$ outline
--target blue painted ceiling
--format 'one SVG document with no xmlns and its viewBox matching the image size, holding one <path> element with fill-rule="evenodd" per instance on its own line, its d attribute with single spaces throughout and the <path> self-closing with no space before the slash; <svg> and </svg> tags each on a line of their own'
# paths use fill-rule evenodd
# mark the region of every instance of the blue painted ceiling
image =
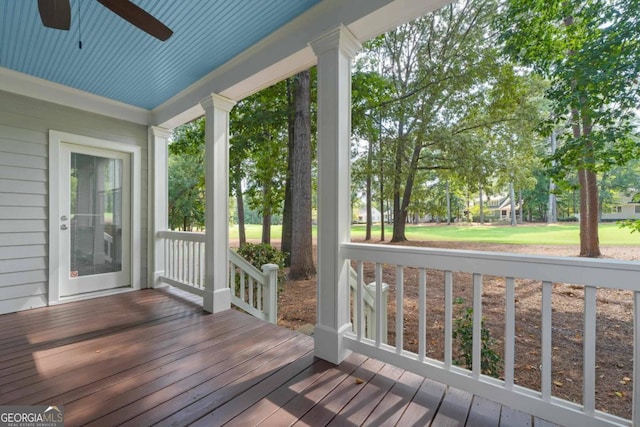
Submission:
<svg viewBox="0 0 640 427">
<path fill-rule="evenodd" d="M 147 109 L 153 109 L 159 105 L 319 2 L 321 0 L 133 0 L 136 4 L 152 14 L 175 32 L 167 42 L 161 42 L 126 22 L 94 0 L 71 0 L 72 18 L 70 32 L 42 27 L 37 7 L 37 0 L 0 0 L 0 66 L 91 93 Z M 82 50 L 77 44 L 82 39 Z"/>
</svg>

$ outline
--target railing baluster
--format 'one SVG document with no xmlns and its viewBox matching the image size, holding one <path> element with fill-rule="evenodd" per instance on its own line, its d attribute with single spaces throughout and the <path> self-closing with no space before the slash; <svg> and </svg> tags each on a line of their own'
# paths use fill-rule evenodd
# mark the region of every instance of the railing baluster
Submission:
<svg viewBox="0 0 640 427">
<path fill-rule="evenodd" d="M 262 311 L 263 307 L 262 292 L 262 286 L 263 286 L 260 282 L 259 284 L 258 282 L 257 287 L 256 307 L 256 308 L 261 311 Z"/>
<path fill-rule="evenodd" d="M 382 321 L 383 321 L 382 317 L 383 311 L 382 302 L 382 264 L 376 262 L 375 275 L 375 281 L 376 285 L 375 294 L 376 297 L 375 302 L 375 335 L 376 347 L 380 347 L 382 340 Z M 385 336 L 385 343 L 387 341 Z"/>
<path fill-rule="evenodd" d="M 596 342 L 596 323 L 597 311 L 596 300 L 597 288 L 590 286 L 585 286 L 584 292 L 584 324 L 583 347 L 583 373 L 584 377 L 583 386 L 583 399 L 584 411 L 592 417 L 595 413 L 595 390 Z"/>
<path fill-rule="evenodd" d="M 505 388 L 509 390 L 513 390 L 514 380 L 515 346 L 515 280 L 511 277 L 506 277 L 506 284 L 505 307 L 505 330 L 504 353 L 504 374 Z"/>
<path fill-rule="evenodd" d="M 356 293 L 355 310 L 354 317 L 356 324 L 356 332 L 358 341 L 362 341 L 364 326 L 363 296 L 363 262 L 359 260 L 356 265 Z"/>
<path fill-rule="evenodd" d="M 452 365 L 452 353 L 453 309 L 453 275 L 451 271 L 445 271 L 445 303 L 444 324 L 445 328 L 444 333 L 444 361 L 446 369 L 450 369 Z"/>
<path fill-rule="evenodd" d="M 418 341 L 419 347 L 418 356 L 420 361 L 424 362 L 426 355 L 426 290 L 427 270 L 424 268 L 419 268 L 419 334 Z"/>
<path fill-rule="evenodd" d="M 542 341 L 541 345 L 542 359 L 542 376 L 541 391 L 543 400 L 549 402 L 551 398 L 552 370 L 552 283 L 548 281 L 543 281 L 542 286 Z"/>
<path fill-rule="evenodd" d="M 398 354 L 402 353 L 403 348 L 404 328 L 404 268 L 401 266 L 396 266 L 396 343 L 395 341 L 396 349 L 396 353 Z"/>
<path fill-rule="evenodd" d="M 472 352 L 472 375 L 475 379 L 479 379 L 481 372 L 481 354 L 482 338 L 481 334 L 482 324 L 482 274 L 473 273 L 473 329 Z"/>
<path fill-rule="evenodd" d="M 172 263 L 171 274 L 171 278 L 177 279 L 176 269 L 177 259 L 178 258 L 177 253 L 177 241 L 174 239 L 172 239 L 172 258 L 171 265 Z"/>
<path fill-rule="evenodd" d="M 202 288 L 204 289 L 205 276 L 206 262 L 205 243 L 204 242 L 200 242 L 201 251 L 200 260 L 200 283 Z"/>
<path fill-rule="evenodd" d="M 241 299 L 246 302 L 246 297 L 245 278 L 245 274 L 241 269 L 240 272 L 240 285 L 239 290 Z"/>
<path fill-rule="evenodd" d="M 254 289 L 255 283 L 253 278 L 249 278 L 249 294 L 248 298 L 249 302 L 250 305 L 255 307 L 254 294 Z"/>
<path fill-rule="evenodd" d="M 187 242 L 187 258 L 186 262 L 188 271 L 187 272 L 187 282 L 193 285 L 194 281 L 193 280 L 193 268 L 194 264 L 193 253 L 193 242 Z"/>
<path fill-rule="evenodd" d="M 197 250 L 197 254 L 195 259 L 197 260 L 197 264 L 195 269 L 196 277 L 196 283 L 198 287 L 202 288 L 202 280 L 200 272 L 201 264 L 201 243 L 197 241 L 196 246 Z"/>
<path fill-rule="evenodd" d="M 170 277 L 169 270 L 170 270 L 169 261 L 169 244 L 170 240 L 168 239 L 164 239 L 164 264 L 163 264 L 165 269 L 164 274 L 166 277 Z"/>
</svg>

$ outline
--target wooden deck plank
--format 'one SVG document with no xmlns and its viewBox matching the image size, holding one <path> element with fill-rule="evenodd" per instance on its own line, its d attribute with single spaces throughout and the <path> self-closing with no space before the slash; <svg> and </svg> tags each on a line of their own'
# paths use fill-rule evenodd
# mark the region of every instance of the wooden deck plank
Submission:
<svg viewBox="0 0 640 427">
<path fill-rule="evenodd" d="M 262 382 L 259 387 L 254 387 L 235 397 L 231 400 L 215 409 L 192 424 L 193 427 L 237 426 L 257 425 L 265 418 L 277 411 L 280 407 L 296 397 L 300 393 L 326 375 L 332 366 L 329 362 L 315 358 L 311 353 L 282 369 Z M 289 379 L 295 372 L 299 373 Z M 274 389 L 277 384 L 281 385 Z"/>
<path fill-rule="evenodd" d="M 135 292 L 130 292 L 114 296 L 81 301 L 49 307 L 45 307 L 11 314 L 0 317 L 0 327 L 3 331 L 0 347 L 4 349 L 14 340 L 21 340 L 28 334 L 30 343 L 40 342 L 40 336 L 54 330 L 55 334 L 67 333 L 67 329 L 59 326 L 75 325 L 79 323 L 83 324 L 95 317 L 99 317 L 113 321 L 130 321 L 137 316 L 146 314 L 150 307 L 155 311 L 163 309 L 189 309 L 195 312 L 202 312 L 201 308 L 192 303 L 185 302 L 181 307 L 166 301 L 161 291 L 143 290 Z M 108 304 L 102 303 L 109 300 Z"/>
<path fill-rule="evenodd" d="M 221 352 L 214 355 L 215 359 L 211 361 L 208 352 L 198 352 L 197 360 L 192 363 L 193 367 L 187 367 L 171 374 L 154 378 L 150 381 L 132 389 L 126 389 L 120 386 L 115 386 L 121 390 L 109 403 L 107 411 L 102 411 L 102 406 L 98 404 L 95 408 L 101 412 L 93 411 L 87 421 L 100 418 L 105 420 L 113 425 L 119 425 L 138 415 L 167 401 L 175 396 L 191 390 L 209 379 L 225 373 L 253 358 L 255 354 L 262 352 L 267 351 L 284 340 L 291 339 L 285 334 L 276 333 L 267 340 L 254 339 L 256 341 L 247 340 L 239 341 L 240 348 L 220 348 Z"/>
<path fill-rule="evenodd" d="M 360 391 L 333 419 L 328 425 L 332 426 L 357 425 L 361 425 L 372 411 L 384 397 L 404 371 L 391 365 L 384 365 L 364 387 Z"/>
<path fill-rule="evenodd" d="M 67 392 L 51 396 L 48 400 L 56 400 L 64 402 L 71 402 L 88 397 L 117 385 L 121 386 L 127 381 L 133 385 L 139 385 L 144 381 L 143 374 L 153 379 L 158 375 L 164 375 L 173 369 L 176 364 L 189 363 L 198 361 L 190 359 L 193 355 L 203 351 L 213 351 L 217 346 L 226 345 L 227 341 L 236 339 L 242 340 L 260 332 L 260 324 L 244 318 L 232 318 L 232 322 L 237 329 L 229 330 L 218 327 L 225 324 L 221 322 L 216 322 L 216 328 L 201 328 L 200 332 L 205 331 L 213 332 L 199 339 L 199 335 L 191 334 L 186 336 L 198 342 L 185 343 L 183 348 L 174 348 L 168 349 L 167 353 L 141 354 L 137 364 L 125 365 L 107 372 L 108 376 L 76 387 Z M 59 390 L 56 385 L 55 390 Z"/>
<path fill-rule="evenodd" d="M 532 419 L 531 415 L 522 412 L 505 406 L 501 407 L 500 423 L 500 427 L 532 427 Z"/>
<path fill-rule="evenodd" d="M 293 424 L 315 406 L 326 396 L 330 393 L 356 370 L 367 358 L 361 355 L 352 354 L 341 364 L 332 368 L 318 381 L 288 402 L 275 412 L 265 419 L 261 421 L 260 425 L 267 427 L 271 426 L 276 427 Z"/>
<path fill-rule="evenodd" d="M 195 375 L 209 367 L 218 364 L 223 364 L 229 359 L 237 355 L 252 351 L 263 345 L 262 340 L 256 337 L 261 333 L 269 332 L 267 328 L 257 328 L 241 329 L 241 333 L 233 335 L 224 340 L 213 340 L 209 345 L 200 347 L 199 351 L 188 354 L 165 364 L 159 364 L 153 370 L 145 372 L 140 375 L 134 375 L 127 373 L 123 380 L 114 382 L 110 385 L 100 388 L 98 394 L 92 393 L 65 406 L 74 416 L 85 421 L 98 418 L 134 402 L 190 376 Z M 231 340 L 235 340 L 234 344 L 225 344 Z M 76 417 L 69 420 L 75 421 Z M 98 387 L 103 385 L 99 383 Z"/>
<path fill-rule="evenodd" d="M 309 411 L 294 425 L 299 426 L 327 425 L 353 398 L 373 377 L 384 365 L 384 363 L 374 359 L 369 358 L 353 372 L 351 376 L 347 378 L 328 395 L 323 398 L 320 402 Z"/>
<path fill-rule="evenodd" d="M 133 292 L 0 316 L 0 404 L 64 404 L 66 425 L 185 425 L 206 426 L 283 425 L 438 425 L 484 425 L 527 426 L 556 427 L 550 423 L 470 395 L 356 353 L 337 366 L 313 357 L 313 339 L 231 310 L 212 315 L 204 314 L 197 298 L 172 289 Z"/>
<path fill-rule="evenodd" d="M 312 352 L 312 340 L 306 336 L 297 335 L 269 349 L 261 354 L 259 361 L 249 359 L 218 375 L 205 377 L 206 381 L 194 387 L 187 385 L 176 395 L 125 423 L 119 425 L 136 427 L 148 423 L 155 423 L 159 426 L 168 425 L 187 425 L 194 422 L 246 390 L 258 384 L 264 379 L 296 360 Z"/>
<path fill-rule="evenodd" d="M 432 424 L 441 427 L 461 427 L 465 426 L 466 421 L 470 408 L 473 396 L 470 394 L 464 391 L 450 387 L 448 387 L 441 405 Z"/>
<path fill-rule="evenodd" d="M 384 398 L 371 413 L 364 424 L 366 426 L 373 425 L 388 426 L 395 426 L 408 405 L 416 394 L 423 382 L 424 378 L 410 372 L 405 371 Z"/>
<path fill-rule="evenodd" d="M 140 336 L 140 331 L 136 328 L 117 334 L 90 340 L 84 345 L 79 346 L 73 345 L 66 351 L 51 355 L 46 352 L 38 352 L 38 356 L 31 361 L 28 368 L 17 373 L 13 376 L 3 378 L 4 385 L 0 387 L 0 402 L 10 402 L 21 399 L 42 390 L 40 383 L 44 377 L 49 383 L 57 377 L 61 377 L 61 382 L 73 384 L 73 376 L 84 375 L 82 371 L 97 366 L 98 370 L 107 371 L 107 376 L 114 368 L 138 361 L 140 347 L 146 346 L 145 354 L 155 354 L 172 350 L 173 346 L 178 345 L 188 338 L 188 329 L 198 330 L 202 328 L 202 316 L 187 319 L 178 319 L 170 325 L 163 325 L 159 330 L 148 324 L 144 335 Z M 91 371 L 98 378 L 99 371 Z M 15 379 L 14 376 L 25 377 Z M 61 393 L 65 389 L 59 389 Z"/>
<path fill-rule="evenodd" d="M 536 427 L 562 427 L 555 424 L 539 418 L 538 417 L 534 417 L 533 422 L 533 426 Z"/>
<path fill-rule="evenodd" d="M 7 392 L 12 393 L 15 388 L 22 387 L 38 381 L 45 367 L 47 372 L 62 375 L 94 362 L 116 357 L 122 353 L 126 353 L 144 342 L 148 345 L 168 346 L 181 337 L 182 332 L 189 328 L 201 328 L 201 316 L 193 316 L 189 318 L 176 318 L 166 326 L 164 322 L 148 322 L 145 326 L 145 333 L 142 337 L 138 328 L 131 328 L 67 345 L 59 346 L 56 351 L 42 350 L 37 351 L 37 359 L 31 355 L 22 357 L 20 364 L 0 369 L 2 380 L 6 387 L 0 387 L 0 401 L 4 400 L 3 394 Z M 51 374 L 46 377 L 51 378 Z"/>
<path fill-rule="evenodd" d="M 97 312 L 92 312 L 83 319 L 77 320 L 70 326 L 59 327 L 42 334 L 38 331 L 27 332 L 22 343 L 5 350 L 0 356 L 0 367 L 12 366 L 20 362 L 19 357 L 28 356 L 35 351 L 47 351 L 53 354 L 64 351 L 66 345 L 78 344 L 82 345 L 85 341 L 102 336 L 117 333 L 123 330 L 131 329 L 137 326 L 142 327 L 150 322 L 171 321 L 172 317 L 183 317 L 186 313 L 195 316 L 201 316 L 202 312 L 187 307 L 173 306 L 164 306 L 159 305 L 151 310 L 146 310 L 135 313 L 129 313 L 125 315 L 117 315 L 118 310 L 128 312 L 128 303 L 126 304 L 113 304 L 111 311 L 107 314 L 101 314 Z"/>
<path fill-rule="evenodd" d="M 474 396 L 467 420 L 467 425 L 475 427 L 498 427 L 500 423 L 501 405 L 491 401 L 475 396 Z"/>
<path fill-rule="evenodd" d="M 429 425 L 435 416 L 435 414 L 439 408 L 446 391 L 446 386 L 442 384 L 429 379 L 425 379 L 414 397 L 399 420 L 397 425 L 408 425 L 414 423 L 417 425 Z"/>
<path fill-rule="evenodd" d="M 262 382 L 258 387 L 254 387 L 235 397 L 228 402 L 209 413 L 191 425 L 194 427 L 236 426 L 256 425 L 261 421 L 276 411 L 326 375 L 333 365 L 328 362 L 315 358 L 310 354 L 303 358 L 299 359 Z M 295 371 L 299 373 L 291 378 Z M 299 370 L 307 366 L 303 371 Z"/>
</svg>

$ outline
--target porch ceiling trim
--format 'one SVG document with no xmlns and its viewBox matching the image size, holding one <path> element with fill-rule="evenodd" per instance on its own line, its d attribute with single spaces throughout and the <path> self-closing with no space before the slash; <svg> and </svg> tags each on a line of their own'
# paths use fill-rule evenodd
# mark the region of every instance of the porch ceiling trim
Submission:
<svg viewBox="0 0 640 427">
<path fill-rule="evenodd" d="M 362 42 L 445 5 L 450 0 L 352 0 L 348 2 L 341 0 L 324 0 L 223 65 L 213 70 L 209 74 L 154 109 L 149 110 L 131 105 L 0 67 L 0 90 L 14 93 L 140 124 L 170 128 L 187 122 L 204 114 L 200 102 L 213 92 L 237 101 L 315 64 L 317 59 L 307 43 L 344 24 Z"/>
</svg>

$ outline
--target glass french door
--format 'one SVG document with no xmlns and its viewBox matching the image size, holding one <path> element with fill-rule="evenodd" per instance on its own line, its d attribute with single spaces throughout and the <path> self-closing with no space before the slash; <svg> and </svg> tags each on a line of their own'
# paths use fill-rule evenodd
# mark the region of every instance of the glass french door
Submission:
<svg viewBox="0 0 640 427">
<path fill-rule="evenodd" d="M 61 144 L 60 151 L 60 262 L 60 297 L 70 296 L 122 287 L 131 286 L 131 161 L 128 153 L 70 144 Z"/>
</svg>

